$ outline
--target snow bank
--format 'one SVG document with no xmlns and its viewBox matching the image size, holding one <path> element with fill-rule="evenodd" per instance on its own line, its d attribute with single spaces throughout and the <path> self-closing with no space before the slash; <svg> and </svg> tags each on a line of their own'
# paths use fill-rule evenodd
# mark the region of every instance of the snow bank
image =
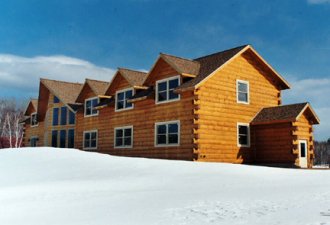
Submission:
<svg viewBox="0 0 330 225">
<path fill-rule="evenodd" d="M 170 225 L 239 224 L 300 224 L 330 224 L 330 170 L 309 170 L 285 169 L 240 165 L 213 163 L 201 163 L 118 157 L 95 153 L 90 153 L 69 149 L 37 148 L 25 148 L 13 150 L 0 150 L 0 224 L 7 225 L 53 225 L 57 224 L 80 225 L 122 225 L 127 224 L 142 225 Z"/>
</svg>

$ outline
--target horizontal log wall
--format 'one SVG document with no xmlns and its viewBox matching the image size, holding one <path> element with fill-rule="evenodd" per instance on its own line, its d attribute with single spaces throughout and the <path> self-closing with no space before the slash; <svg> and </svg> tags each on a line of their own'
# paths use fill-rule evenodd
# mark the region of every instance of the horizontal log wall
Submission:
<svg viewBox="0 0 330 225">
<path fill-rule="evenodd" d="M 194 104 L 195 104 L 194 111 L 194 131 L 195 135 L 194 142 L 195 146 L 194 151 L 198 156 L 198 160 L 203 161 L 231 162 L 234 163 L 251 162 L 253 159 L 254 138 L 251 131 L 251 147 L 238 147 L 237 140 L 237 123 L 249 123 L 254 117 L 263 107 L 280 105 L 281 99 L 280 91 L 276 86 L 275 82 L 270 78 L 271 76 L 263 66 L 254 60 L 255 57 L 251 56 L 249 52 L 247 52 L 232 61 L 201 85 L 199 89 L 195 91 Z M 236 80 L 243 80 L 249 82 L 250 96 L 250 104 L 241 104 L 237 103 L 236 88 Z"/>
</svg>

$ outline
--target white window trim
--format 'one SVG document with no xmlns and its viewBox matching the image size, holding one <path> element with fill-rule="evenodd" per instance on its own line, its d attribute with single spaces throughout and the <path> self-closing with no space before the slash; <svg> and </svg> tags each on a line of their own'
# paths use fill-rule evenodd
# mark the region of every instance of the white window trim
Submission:
<svg viewBox="0 0 330 225">
<path fill-rule="evenodd" d="M 98 116 L 99 115 L 99 111 L 97 109 L 97 113 L 95 114 L 86 115 L 86 103 L 87 101 L 91 101 L 95 99 L 97 99 L 99 104 L 99 99 L 98 97 L 90 97 L 92 98 L 85 99 L 84 106 L 84 117 L 89 117 Z"/>
<path fill-rule="evenodd" d="M 96 150 L 98 146 L 98 130 L 90 130 L 88 131 L 84 131 L 83 133 L 83 150 Z M 84 145 L 85 145 L 85 134 L 88 133 L 94 133 L 92 132 L 96 132 L 96 147 L 87 147 L 87 149 Z"/>
<path fill-rule="evenodd" d="M 114 128 L 114 148 L 119 149 L 133 148 L 134 138 L 134 130 L 132 124 L 131 126 L 127 126 L 119 127 Z M 116 131 L 118 130 L 125 129 L 126 129 L 129 128 L 131 129 L 131 145 L 117 146 L 116 145 Z"/>
<path fill-rule="evenodd" d="M 39 125 L 38 118 L 36 118 L 37 122 L 35 125 L 32 125 L 32 123 L 33 119 L 32 119 L 35 114 L 37 117 L 37 112 L 33 112 L 35 113 L 31 113 L 30 124 L 31 122 L 31 127 L 37 127 Z"/>
<path fill-rule="evenodd" d="M 249 123 L 239 123 L 241 122 L 237 123 L 237 146 L 240 147 L 250 147 L 250 127 Z M 239 143 L 239 126 L 247 126 L 248 130 L 248 134 L 247 137 L 248 143 L 247 145 L 243 145 Z"/>
<path fill-rule="evenodd" d="M 155 91 L 156 104 L 162 104 L 172 102 L 179 101 L 181 98 L 180 94 L 178 94 L 178 98 L 177 99 L 173 99 L 159 102 L 158 97 L 158 84 L 166 81 L 169 83 L 170 80 L 178 79 L 179 85 L 179 87 L 181 83 L 181 79 L 180 75 L 176 75 L 178 76 L 175 76 L 156 81 L 156 93 Z M 167 94 L 168 95 L 168 92 L 167 90 Z M 169 97 L 167 96 L 167 98 Z"/>
<path fill-rule="evenodd" d="M 249 81 L 242 80 L 238 80 L 237 78 L 236 83 L 236 95 L 237 103 L 244 104 L 250 104 L 250 94 Z M 237 84 L 242 83 L 247 85 L 247 102 L 243 101 L 240 101 L 239 98 L 239 85 Z"/>
<path fill-rule="evenodd" d="M 132 102 L 132 107 L 130 107 L 126 108 L 126 107 L 121 109 L 117 109 L 117 94 L 122 92 L 126 92 L 126 91 L 132 90 L 132 95 L 134 95 L 135 94 L 134 89 L 135 88 L 128 88 L 124 89 L 116 91 L 115 98 L 115 112 L 117 112 L 129 110 L 134 109 L 134 105 Z M 124 99 L 126 99 L 126 93 L 124 95 Z"/>
<path fill-rule="evenodd" d="M 173 121 L 157 122 L 155 123 L 154 128 L 154 146 L 157 147 L 171 147 L 180 146 L 180 142 L 181 132 L 180 120 L 175 120 Z M 157 144 L 157 126 L 160 125 L 171 124 L 173 123 L 177 123 L 178 125 L 178 143 L 176 144 Z"/>
</svg>

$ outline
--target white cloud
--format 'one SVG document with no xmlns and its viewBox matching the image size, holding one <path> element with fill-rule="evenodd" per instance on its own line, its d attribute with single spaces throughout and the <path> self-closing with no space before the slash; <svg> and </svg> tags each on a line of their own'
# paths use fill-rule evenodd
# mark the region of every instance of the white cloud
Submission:
<svg viewBox="0 0 330 225">
<path fill-rule="evenodd" d="M 26 97 L 36 97 L 38 93 L 39 77 L 73 82 L 84 82 L 85 78 L 97 79 L 99 80 L 110 81 L 115 71 L 115 70 L 103 67 L 99 67 L 87 61 L 75 58 L 60 55 L 50 56 L 43 56 L 31 57 L 31 58 L 5 54 L 0 54 L 0 92 L 5 89 L 9 93 L 6 95 L 17 95 L 17 93 L 26 93 L 33 96 L 23 96 Z"/>
<path fill-rule="evenodd" d="M 330 3 L 330 0 L 308 0 L 306 1 L 310 4 L 319 4 Z"/>
<path fill-rule="evenodd" d="M 321 121 L 321 124 L 315 126 L 315 136 L 317 140 L 327 140 L 330 136 L 330 94 L 330 78 L 317 78 L 305 79 L 299 80 L 295 78 L 291 78 L 290 83 L 293 89 L 288 90 L 283 93 L 283 100 L 284 104 L 296 103 L 305 102 L 310 102 L 314 110 L 315 110 Z"/>
</svg>

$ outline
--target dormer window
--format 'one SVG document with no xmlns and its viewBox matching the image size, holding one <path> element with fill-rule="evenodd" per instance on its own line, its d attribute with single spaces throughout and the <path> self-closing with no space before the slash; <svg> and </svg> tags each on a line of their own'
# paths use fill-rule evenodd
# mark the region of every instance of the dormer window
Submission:
<svg viewBox="0 0 330 225">
<path fill-rule="evenodd" d="M 169 102 L 176 101 L 180 99 L 180 95 L 174 92 L 175 88 L 177 88 L 180 84 L 180 76 L 176 76 L 174 77 L 173 77 L 157 81 L 156 84 L 156 104 L 164 103 Z"/>
<path fill-rule="evenodd" d="M 99 102 L 99 100 L 96 96 L 95 98 L 86 99 L 85 102 L 85 111 L 84 113 L 85 117 L 90 116 L 94 116 L 98 115 L 98 110 L 96 109 L 95 108 Z"/>
<path fill-rule="evenodd" d="M 33 127 L 38 125 L 37 113 L 32 113 L 31 116 L 31 126 Z"/>
<path fill-rule="evenodd" d="M 133 108 L 133 104 L 129 102 L 126 101 L 133 96 L 133 89 L 131 88 L 129 89 L 127 89 L 119 91 L 116 92 L 115 104 L 116 106 L 115 111 L 119 111 L 128 109 L 132 109 Z"/>
<path fill-rule="evenodd" d="M 249 104 L 249 82 L 247 81 L 238 80 L 236 81 L 237 97 L 237 103 Z"/>
</svg>

